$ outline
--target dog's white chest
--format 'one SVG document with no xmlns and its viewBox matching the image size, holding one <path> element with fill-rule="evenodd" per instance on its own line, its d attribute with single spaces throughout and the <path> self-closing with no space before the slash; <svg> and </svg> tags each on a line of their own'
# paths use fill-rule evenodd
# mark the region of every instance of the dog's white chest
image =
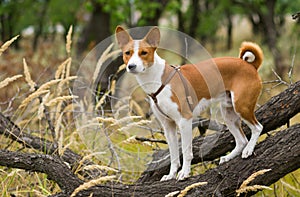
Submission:
<svg viewBox="0 0 300 197">
<path fill-rule="evenodd" d="M 159 95 L 157 95 L 157 106 L 151 98 L 150 99 L 152 111 L 154 112 L 155 116 L 160 117 L 164 116 L 165 119 L 166 118 L 171 118 L 176 121 L 179 121 L 181 117 L 181 115 L 179 112 L 178 108 L 179 108 L 178 104 L 171 99 L 172 95 L 172 92 L 170 86 L 171 85 L 167 85 L 162 92 L 161 91 Z M 165 117 L 166 115 L 169 117 Z"/>
</svg>

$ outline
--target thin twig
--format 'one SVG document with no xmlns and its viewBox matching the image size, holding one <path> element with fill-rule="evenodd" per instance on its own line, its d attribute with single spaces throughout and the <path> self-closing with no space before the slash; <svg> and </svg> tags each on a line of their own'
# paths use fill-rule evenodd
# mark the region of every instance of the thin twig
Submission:
<svg viewBox="0 0 300 197">
<path fill-rule="evenodd" d="M 291 65 L 289 70 L 288 75 L 290 82 L 290 84 L 294 83 L 292 81 L 292 76 L 294 68 L 295 59 L 297 50 L 297 39 L 296 41 L 295 48 L 294 49 L 294 53 L 292 59 Z"/>
<path fill-rule="evenodd" d="M 136 140 L 143 142 L 147 141 L 150 142 L 160 143 L 167 144 L 166 140 L 153 139 L 142 137 L 135 137 Z"/>
<path fill-rule="evenodd" d="M 106 128 L 103 128 L 104 133 L 106 138 L 108 142 L 108 147 L 110 151 L 112 156 L 111 159 L 112 157 L 110 164 L 113 162 L 114 157 L 116 157 L 116 161 L 118 166 L 118 170 L 121 171 L 121 167 L 120 160 L 118 154 L 114 148 L 113 142 L 112 142 L 107 133 Z"/>
<path fill-rule="evenodd" d="M 292 61 L 292 63 L 289 70 L 288 75 L 290 82 L 291 85 L 293 83 L 292 79 L 292 75 L 294 68 L 294 63 L 296 52 L 293 56 Z"/>
<path fill-rule="evenodd" d="M 272 69 L 272 71 L 279 81 L 280 84 L 285 84 L 283 85 L 289 86 L 290 84 L 285 81 L 278 75 L 274 69 Z"/>
</svg>

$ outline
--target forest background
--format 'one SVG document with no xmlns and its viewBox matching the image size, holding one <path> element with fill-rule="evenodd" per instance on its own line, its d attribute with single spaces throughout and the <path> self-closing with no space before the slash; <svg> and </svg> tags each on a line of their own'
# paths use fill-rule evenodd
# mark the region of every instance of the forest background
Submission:
<svg viewBox="0 0 300 197">
<path fill-rule="evenodd" d="M 70 90 L 72 83 L 76 77 L 78 68 L 86 56 L 98 43 L 114 34 L 114 30 L 117 25 L 122 25 L 129 28 L 139 26 L 158 26 L 171 28 L 187 34 L 200 42 L 212 56 L 237 56 L 238 47 L 243 40 L 254 41 L 261 45 L 265 54 L 265 60 L 259 72 L 263 80 L 264 88 L 258 105 L 263 105 L 273 96 L 281 92 L 300 79 L 299 50 L 300 21 L 297 14 L 300 10 L 300 0 L 247 0 L 243 1 L 235 0 L 146 0 L 142 1 L 130 0 L 8 0 L 0 2 L 0 35 L 2 44 L 0 62 L 0 81 L 4 82 L 7 78 L 7 84 L 1 86 L 0 105 L 1 113 L 17 125 L 23 133 L 48 140 L 58 146 L 59 156 L 68 148 L 85 158 L 72 171 L 84 181 L 85 177 L 80 172 L 84 169 L 83 161 L 89 160 L 98 165 L 92 166 L 103 176 L 114 174 L 116 180 L 126 183 L 133 183 L 138 179 L 146 165 L 131 167 L 141 169 L 136 173 L 120 172 L 124 163 L 118 162 L 118 157 L 124 157 L 115 153 L 113 148 L 107 156 L 111 162 L 102 162 L 82 140 L 77 132 L 71 113 L 76 107 L 71 101 L 76 97 Z M 41 173 L 22 170 L 17 168 L 0 167 L 1 196 L 47 196 L 61 191 L 59 186 L 53 181 L 49 180 L 47 175 Z M 300 189 L 300 173 L 297 169 L 271 186 L 272 191 L 266 190 L 259 192 L 256 196 L 298 196 Z M 112 137 L 114 142 L 124 142 L 123 149 L 143 149 L 154 151 L 167 147 L 151 141 L 147 144 L 132 138 L 134 135 L 129 134 L 125 136 L 119 134 Z M 1 133 L 0 140 L 0 146 L 1 150 L 36 153 L 46 152 L 31 149 L 17 140 Z M 215 167 L 215 163 L 212 161 L 194 166 L 194 175 L 205 172 L 207 169 Z M 100 96 L 111 95 L 109 87 L 102 84 Z M 106 113 L 102 124 L 109 124 L 113 130 L 122 126 L 112 126 L 115 122 L 110 122 Z M 163 134 L 159 133 L 148 137 L 163 141 Z M 299 123 L 299 114 L 289 121 L 291 125 Z M 146 117 L 145 109 L 141 109 L 138 119 Z M 15 37 L 9 48 L 3 43 Z M 143 108 L 138 98 L 136 109 Z M 108 72 L 117 72 L 120 65 Z M 46 83 L 48 87 L 40 90 Z"/>
</svg>

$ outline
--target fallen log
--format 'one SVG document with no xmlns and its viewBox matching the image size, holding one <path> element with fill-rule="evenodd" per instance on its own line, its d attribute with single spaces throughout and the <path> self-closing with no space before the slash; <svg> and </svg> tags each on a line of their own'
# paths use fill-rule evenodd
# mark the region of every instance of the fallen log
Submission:
<svg viewBox="0 0 300 197">
<path fill-rule="evenodd" d="M 256 146 L 256 154 L 246 159 L 238 157 L 228 162 L 207 171 L 203 174 L 191 177 L 183 181 L 172 180 L 161 182 L 157 181 L 150 183 L 138 183 L 130 185 L 121 184 L 116 181 L 89 187 L 88 186 L 78 192 L 76 196 L 102 196 L 149 196 L 153 197 L 158 196 L 164 196 L 172 192 L 178 193 L 193 184 L 201 182 L 207 182 L 188 191 L 188 196 L 236 196 L 236 191 L 241 185 L 251 174 L 264 169 L 271 169 L 271 170 L 257 177 L 247 185 L 270 185 L 288 173 L 292 172 L 300 167 L 300 123 L 277 133 L 275 136 L 271 136 Z M 62 190 L 61 193 L 52 195 L 58 197 L 69 196 L 83 181 L 76 177 L 57 156 L 44 155 L 29 153 L 13 152 L 5 150 L 0 150 L 0 165 L 10 167 L 17 168 L 46 173 L 48 177 L 58 183 Z M 258 192 L 253 190 L 252 194 Z"/>
</svg>

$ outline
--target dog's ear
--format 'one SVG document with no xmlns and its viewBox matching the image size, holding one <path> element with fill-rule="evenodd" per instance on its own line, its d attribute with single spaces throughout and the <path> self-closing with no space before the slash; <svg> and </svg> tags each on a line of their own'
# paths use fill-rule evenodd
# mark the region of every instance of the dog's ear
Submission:
<svg viewBox="0 0 300 197">
<path fill-rule="evenodd" d="M 153 27 L 147 34 L 144 38 L 143 40 L 145 41 L 153 47 L 157 48 L 159 44 L 160 40 L 160 31 L 158 27 Z"/>
<path fill-rule="evenodd" d="M 117 41 L 120 48 L 122 48 L 132 40 L 131 36 L 130 36 L 124 28 L 120 26 L 117 26 L 116 31 L 115 29 L 116 37 Z"/>
</svg>

